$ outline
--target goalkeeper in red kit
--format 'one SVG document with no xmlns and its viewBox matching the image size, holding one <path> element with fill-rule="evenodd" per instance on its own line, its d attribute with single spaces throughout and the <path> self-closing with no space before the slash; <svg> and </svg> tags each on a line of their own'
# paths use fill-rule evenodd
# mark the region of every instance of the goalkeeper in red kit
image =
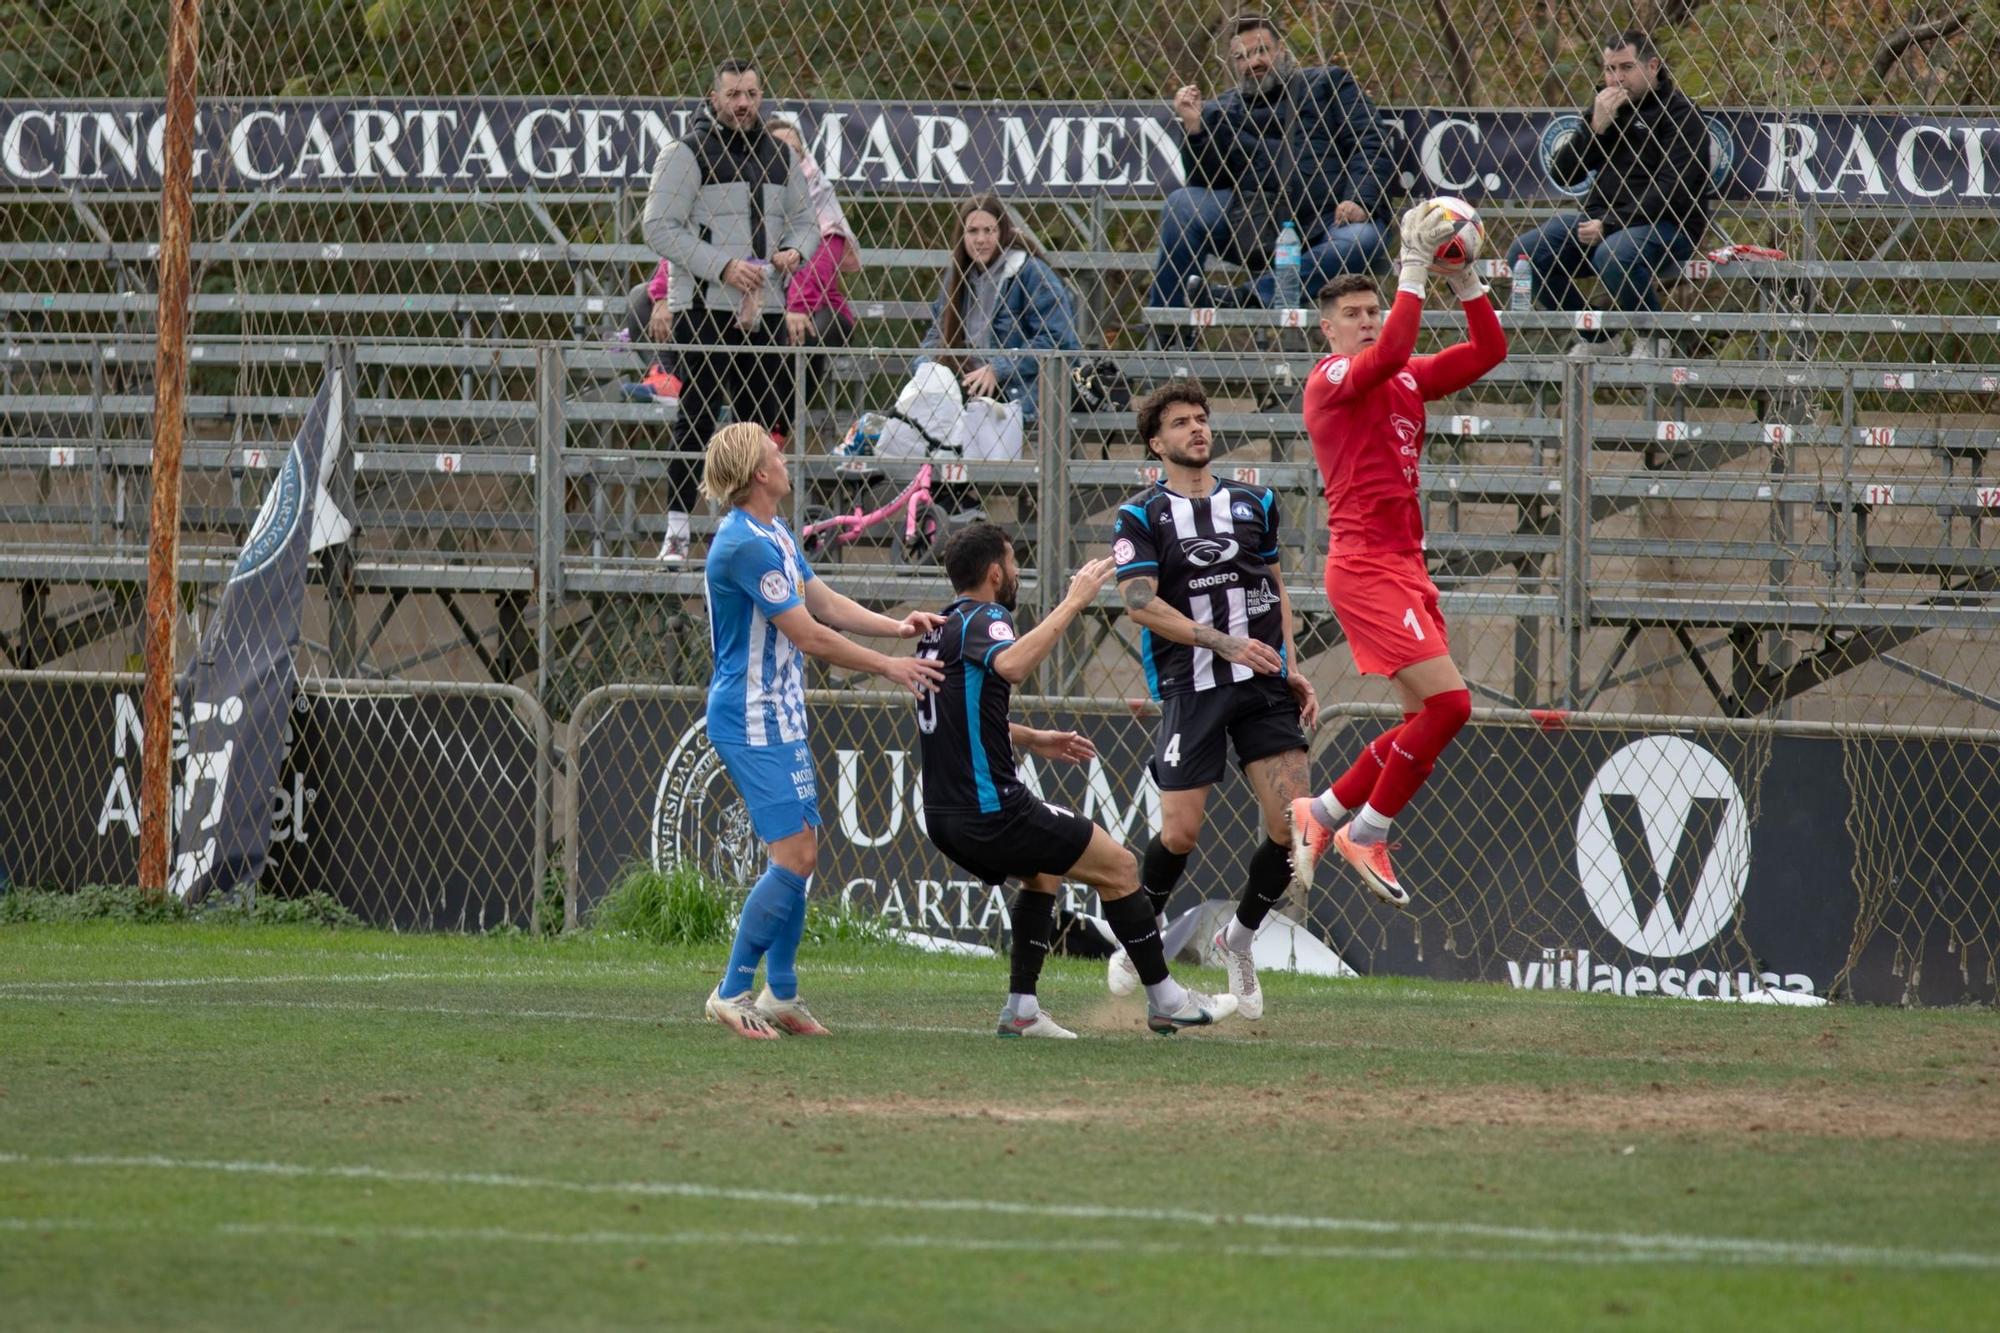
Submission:
<svg viewBox="0 0 2000 1333">
<path fill-rule="evenodd" d="M 1425 563 L 1419 464 L 1426 436 L 1426 402 L 1464 389 L 1505 359 L 1508 346 L 1485 286 L 1469 263 L 1445 275 L 1466 316 L 1470 339 L 1431 355 L 1413 356 L 1427 282 L 1438 246 L 1456 229 L 1453 220 L 1427 202 L 1404 214 L 1398 289 L 1386 320 L 1373 283 L 1358 275 L 1337 278 L 1321 290 L 1318 311 L 1332 353 L 1316 366 L 1305 391 L 1304 415 L 1328 506 L 1330 537 L 1325 588 L 1361 673 L 1388 676 L 1401 700 L 1404 722 L 1372 740 L 1325 792 L 1292 802 L 1293 878 L 1304 887 L 1329 847 L 1354 867 L 1374 896 L 1400 908 L 1411 900 L 1391 867 L 1389 838 L 1394 821 L 1429 775 L 1438 757 L 1470 716 L 1471 696 L 1452 658 L 1438 597 Z"/>
</svg>

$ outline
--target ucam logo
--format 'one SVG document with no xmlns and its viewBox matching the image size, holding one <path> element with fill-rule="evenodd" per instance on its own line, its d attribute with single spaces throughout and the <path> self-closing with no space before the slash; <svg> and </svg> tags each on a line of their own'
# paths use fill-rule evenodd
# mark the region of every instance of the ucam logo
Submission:
<svg viewBox="0 0 2000 1333">
<path fill-rule="evenodd" d="M 1240 548 L 1236 541 L 1201 537 L 1183 539 L 1181 551 L 1190 564 L 1205 568 L 1224 563 L 1235 558 Z"/>
<path fill-rule="evenodd" d="M 1743 798 L 1727 768 L 1710 752 L 1678 736 L 1651 736 L 1622 747 L 1599 768 L 1583 800 L 1576 822 L 1576 866 L 1587 903 L 1602 926 L 1630 950 L 1660 958 L 1678 958 L 1703 947 L 1723 931 L 1738 911 L 1749 873 L 1750 839 Z"/>
<path fill-rule="evenodd" d="M 302 519 L 306 493 L 299 450 L 294 449 L 287 456 L 272 487 L 255 518 L 229 582 L 236 583 L 252 577 L 275 561 L 292 539 Z"/>
<path fill-rule="evenodd" d="M 728 885 L 751 884 L 761 871 L 761 848 L 750 821 L 749 812 L 707 736 L 705 718 L 688 726 L 677 740 L 662 769 L 656 791 L 652 823 L 652 865 L 667 872 L 685 860 Z"/>
</svg>

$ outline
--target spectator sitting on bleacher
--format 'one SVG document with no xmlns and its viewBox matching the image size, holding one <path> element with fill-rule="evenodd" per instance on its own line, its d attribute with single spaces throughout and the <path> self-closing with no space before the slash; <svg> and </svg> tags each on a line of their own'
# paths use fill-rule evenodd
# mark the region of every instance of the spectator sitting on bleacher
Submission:
<svg viewBox="0 0 2000 1333">
<path fill-rule="evenodd" d="M 1576 280 L 1594 269 L 1615 310 L 1650 313 L 1661 308 L 1654 278 L 1664 270 L 1671 273 L 1692 257 L 1706 230 L 1715 190 L 1711 175 L 1708 129 L 1701 111 L 1675 84 L 1647 33 L 1628 29 L 1606 38 L 1602 46 L 1603 86 L 1583 112 L 1585 127 L 1562 143 L 1551 156 L 1550 173 L 1559 185 L 1590 182 L 1581 214 L 1560 214 L 1523 236 L 1510 251 L 1510 260 L 1525 256 L 1532 270 L 1534 304 L 1545 309 L 1572 311 L 1586 308 Z M 1656 356 L 1661 350 L 1653 334 L 1634 336 L 1632 356 Z M 1610 338 L 1602 331 L 1583 335 L 1591 346 Z"/>
<path fill-rule="evenodd" d="M 696 496 L 694 466 L 722 408 L 781 435 L 788 431 L 794 396 L 793 358 L 780 352 L 735 350 L 780 348 L 787 340 L 783 284 L 818 251 L 821 231 L 801 158 L 772 136 L 763 123 L 761 75 L 753 61 L 730 58 L 717 67 L 707 104 L 684 139 L 667 144 L 657 159 L 643 221 L 645 241 L 672 264 L 668 294 L 676 350 L 671 370 L 682 382 L 675 444 L 684 457 L 669 470 L 670 500 L 663 560 L 685 559 L 688 553 L 688 513 Z"/>
<path fill-rule="evenodd" d="M 933 311 L 933 323 L 920 345 L 946 352 L 973 348 L 1023 353 L 986 360 L 962 355 L 921 358 L 918 367 L 934 360 L 956 369 L 966 398 L 993 398 L 1019 405 L 1022 419 L 1031 422 L 1037 415 L 1038 362 L 1032 352 L 1057 349 L 1080 350 L 1071 295 L 1048 263 L 1040 244 L 1016 226 L 998 196 L 985 192 L 965 202 L 958 211 L 958 233 Z"/>
<path fill-rule="evenodd" d="M 803 141 L 794 123 L 773 117 L 765 122 L 766 131 L 796 154 L 807 177 L 821 233 L 821 245 L 808 262 L 793 273 L 785 289 L 785 324 L 787 339 L 792 345 L 846 343 L 857 319 L 841 287 L 841 276 L 862 271 L 861 251 L 833 187 L 804 148 Z M 669 297 L 672 262 L 662 257 L 649 281 L 634 287 L 629 294 L 626 338 L 639 354 L 644 378 L 627 390 L 634 396 L 678 397 L 678 380 L 665 371 L 665 345 L 671 341 L 673 322 Z"/>
<path fill-rule="evenodd" d="M 1148 305 L 1165 308 L 1193 304 L 1273 306 L 1276 286 L 1270 270 L 1274 242 L 1286 221 L 1295 222 L 1304 248 L 1301 258 L 1302 300 L 1311 303 L 1324 283 L 1340 273 L 1366 273 L 1384 267 L 1392 164 L 1374 107 L 1348 71 L 1335 65 L 1300 69 L 1272 20 L 1249 14 L 1235 20 L 1228 55 L 1239 85 L 1208 104 L 1195 84 L 1180 88 L 1171 102 L 1183 135 L 1182 156 L 1188 185 L 1168 195 L 1160 222 L 1160 247 Z M 1260 276 L 1242 288 L 1207 287 L 1200 276 L 1211 255 L 1244 266 Z"/>
<path fill-rule="evenodd" d="M 621 386 L 628 396 L 641 400 L 678 397 L 678 382 L 664 367 L 671 357 L 666 349 L 672 339 L 673 319 L 669 301 L 671 262 L 662 258 L 648 281 L 634 286 L 629 292 L 625 338 L 639 358 L 643 373 L 640 382 Z"/>
</svg>

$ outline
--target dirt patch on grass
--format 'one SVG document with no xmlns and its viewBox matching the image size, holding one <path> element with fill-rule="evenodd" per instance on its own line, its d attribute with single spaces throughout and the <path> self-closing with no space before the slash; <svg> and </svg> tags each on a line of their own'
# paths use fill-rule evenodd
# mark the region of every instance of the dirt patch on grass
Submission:
<svg viewBox="0 0 2000 1333">
<path fill-rule="evenodd" d="M 1548 1130 L 1657 1139 L 1679 1135 L 1746 1139 L 1809 1136 L 1835 1139 L 2000 1142 L 2000 1092 L 1989 1086 L 1942 1085 L 1860 1090 L 1829 1085 L 1723 1089 L 1657 1083 L 1638 1089 L 1538 1088 L 1504 1084 L 1445 1089 L 1387 1085 L 1388 1070 L 1351 1084 L 1249 1088 L 1226 1092 L 1210 1086 L 1140 1092 L 1093 1086 L 1089 1097 L 1034 1104 L 1004 1104 L 975 1098 L 907 1095 L 799 1100 L 785 1105 L 793 1116 L 899 1121 L 961 1120 L 1011 1124 L 1055 1124 L 1099 1121 L 1184 1123 L 1190 1116 L 1212 1112 L 1218 1095 L 1234 1098 L 1244 1124 L 1353 1126 L 1403 1125 L 1426 1130 Z"/>
<path fill-rule="evenodd" d="M 1466 1090 L 1377 1087 L 1292 1091 L 1259 1102 L 1266 1111 L 1282 1118 L 1357 1124 L 1387 1120 L 1434 1128 L 1557 1129 L 1599 1134 L 1630 1133 L 1654 1138 L 1679 1134 L 1751 1138 L 1761 1136 L 1973 1142 L 2000 1142 L 2000 1093 L 1988 1086 L 1914 1086 L 1864 1091 L 1830 1085 L 1723 1089 L 1656 1083 L 1641 1089 L 1530 1088 L 1496 1083 Z"/>
<path fill-rule="evenodd" d="M 891 1095 L 887 1097 L 797 1102 L 786 1109 L 807 1116 L 824 1115 L 896 1120 L 948 1119 L 1008 1123 L 1073 1123 L 1102 1119 L 1107 1114 L 1102 1104 L 1086 1104 L 1078 1098 L 1054 1105 L 998 1105 L 968 1100 Z"/>
</svg>

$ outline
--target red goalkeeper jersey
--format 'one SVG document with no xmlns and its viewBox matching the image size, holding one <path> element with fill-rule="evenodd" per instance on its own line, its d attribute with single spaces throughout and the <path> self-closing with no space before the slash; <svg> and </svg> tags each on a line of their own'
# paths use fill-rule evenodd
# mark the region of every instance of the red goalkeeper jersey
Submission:
<svg viewBox="0 0 2000 1333">
<path fill-rule="evenodd" d="M 1355 356 L 1331 355 L 1318 364 L 1305 387 L 1304 417 L 1327 500 L 1331 555 L 1422 551 L 1424 544 L 1419 468 L 1426 435 L 1426 402 L 1464 389 L 1506 358 L 1507 344 L 1491 302 L 1483 297 L 1464 306 L 1472 339 L 1427 356 L 1412 356 L 1422 308 L 1421 297 L 1400 290 L 1376 342 Z"/>
</svg>

